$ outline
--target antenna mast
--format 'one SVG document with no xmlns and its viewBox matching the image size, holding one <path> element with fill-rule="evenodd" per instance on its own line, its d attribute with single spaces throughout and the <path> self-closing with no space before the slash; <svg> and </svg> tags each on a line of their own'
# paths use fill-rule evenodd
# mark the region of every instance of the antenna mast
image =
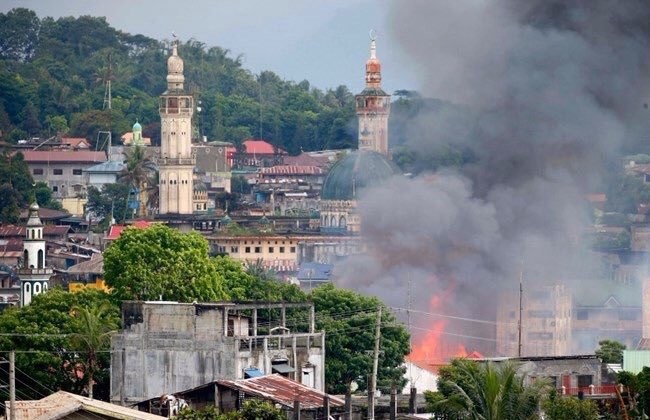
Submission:
<svg viewBox="0 0 650 420">
<path fill-rule="evenodd" d="M 519 285 L 519 311 L 518 334 L 518 357 L 522 358 L 522 328 L 523 298 L 523 266 L 520 272 Z"/>
<path fill-rule="evenodd" d="M 112 138 L 112 93 L 111 89 L 112 77 L 112 52 L 108 52 L 108 65 L 105 80 L 106 87 L 105 90 L 105 95 L 103 104 L 103 108 L 108 110 L 109 119 L 109 123 L 108 132 L 99 131 L 98 136 L 103 133 L 107 133 L 107 157 L 110 161 L 111 154 Z"/>
</svg>

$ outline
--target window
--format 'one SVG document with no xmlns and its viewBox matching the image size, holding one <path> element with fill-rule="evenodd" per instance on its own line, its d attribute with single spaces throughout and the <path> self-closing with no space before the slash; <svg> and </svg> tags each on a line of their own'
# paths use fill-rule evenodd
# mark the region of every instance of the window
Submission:
<svg viewBox="0 0 650 420">
<path fill-rule="evenodd" d="M 58 192 L 58 186 L 53 186 L 52 189 L 53 192 Z"/>
<path fill-rule="evenodd" d="M 550 383 L 550 385 L 554 387 L 555 388 L 559 388 L 558 377 L 556 376 L 549 376 L 548 379 Z"/>
<path fill-rule="evenodd" d="M 285 251 L 285 247 L 279 247 L 279 251 L 280 253 L 284 253 Z"/>
<path fill-rule="evenodd" d="M 589 319 L 589 315 L 588 310 L 584 309 L 578 309 L 576 312 L 576 319 L 579 320 L 587 320 Z"/>
<path fill-rule="evenodd" d="M 593 384 L 593 376 L 591 375 L 578 375 L 577 378 L 578 386 L 579 388 L 583 387 L 587 387 Z"/>
<path fill-rule="evenodd" d="M 257 253 L 261 253 L 261 247 L 255 247 L 255 248 L 254 252 Z"/>
<path fill-rule="evenodd" d="M 618 319 L 621 320 L 629 321 L 636 320 L 637 316 L 636 311 L 632 310 L 620 310 L 618 314 Z"/>
<path fill-rule="evenodd" d="M 251 248 L 252 247 L 248 246 L 246 247 L 245 248 L 245 253 L 249 253 L 251 252 Z"/>
<path fill-rule="evenodd" d="M 529 310 L 528 312 L 528 316 L 532 318 L 549 318 L 553 317 L 553 312 L 549 310 Z"/>
<path fill-rule="evenodd" d="M 72 171 L 73 175 L 82 175 L 82 169 L 76 168 L 78 169 L 73 169 Z"/>
<path fill-rule="evenodd" d="M 269 251 L 267 252 L 271 253 L 274 253 L 274 247 L 269 247 Z"/>
<path fill-rule="evenodd" d="M 33 175 L 43 175 L 44 172 L 42 168 L 37 168 L 33 169 Z"/>
<path fill-rule="evenodd" d="M 238 253 L 238 247 L 236 246 L 231 246 L 231 253 Z"/>
<path fill-rule="evenodd" d="M 294 246 L 290 247 L 290 251 L 291 253 L 295 253 L 296 252 L 296 248 L 297 247 Z"/>
<path fill-rule="evenodd" d="M 63 170 L 61 169 L 53 169 L 53 175 L 61 175 L 63 174 Z"/>
</svg>

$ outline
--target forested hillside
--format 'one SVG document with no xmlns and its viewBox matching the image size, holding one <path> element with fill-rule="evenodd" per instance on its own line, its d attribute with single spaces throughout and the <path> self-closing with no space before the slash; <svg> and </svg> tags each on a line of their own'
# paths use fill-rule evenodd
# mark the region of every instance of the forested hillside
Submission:
<svg viewBox="0 0 650 420">
<path fill-rule="evenodd" d="M 96 140 L 98 130 L 112 130 L 114 140 L 129 129 L 137 119 L 143 125 L 144 135 L 152 138 L 155 145 L 159 142 L 159 121 L 156 98 L 165 90 L 166 60 L 169 47 L 168 42 L 122 32 L 111 27 L 104 18 L 87 16 L 55 19 L 47 17 L 41 19 L 31 10 L 19 8 L 0 15 L 0 126 L 3 141 L 11 142 L 30 137 L 46 138 L 59 133 Z M 237 143 L 248 137 L 262 137 L 293 154 L 303 150 L 352 147 L 356 144 L 356 133 L 353 95 L 344 85 L 324 91 L 311 87 L 307 80 L 298 83 L 283 80 L 271 71 L 254 74 L 243 68 L 240 57 L 233 57 L 228 50 L 192 39 L 180 43 L 179 52 L 185 62 L 186 88 L 194 93 L 201 110 L 195 119 L 195 136 L 205 135 L 211 140 L 223 140 Z M 112 112 L 104 109 L 105 83 L 109 76 L 112 81 Z"/>
</svg>

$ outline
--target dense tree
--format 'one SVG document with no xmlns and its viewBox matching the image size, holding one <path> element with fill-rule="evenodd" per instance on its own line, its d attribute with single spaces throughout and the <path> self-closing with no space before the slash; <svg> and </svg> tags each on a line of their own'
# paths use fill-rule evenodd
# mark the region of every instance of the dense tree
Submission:
<svg viewBox="0 0 650 420">
<path fill-rule="evenodd" d="M 577 420 L 596 420 L 600 418 L 598 412 L 596 404 L 591 400 L 583 400 L 572 397 L 559 397 L 553 389 L 548 399 L 544 401 L 543 408 L 545 416 L 544 418 L 548 420 L 564 420 L 568 419 Z"/>
<path fill-rule="evenodd" d="M 197 232 L 183 233 L 163 225 L 156 224 L 146 229 L 127 228 L 121 235 L 104 253 L 104 271 L 107 284 L 111 287 L 116 298 L 120 300 L 156 300 L 160 299 L 187 302 L 197 301 L 208 302 L 227 300 L 228 295 L 224 288 L 224 280 L 217 270 L 217 262 L 209 257 L 207 241 Z"/>
<path fill-rule="evenodd" d="M 20 209 L 26 207 L 32 197 L 34 185 L 32 177 L 21 153 L 12 154 L 5 150 L 0 150 L 0 204 L 0 223 L 17 223 Z"/>
<path fill-rule="evenodd" d="M 517 370 L 515 364 L 505 363 L 496 365 L 491 363 L 479 363 L 465 359 L 454 359 L 451 364 L 440 369 L 440 375 L 438 381 L 438 392 L 425 392 L 428 410 L 436 415 L 449 420 L 480 419 L 485 420 L 512 420 L 537 418 L 538 406 L 544 391 L 544 385 L 524 386 L 522 377 L 517 374 Z"/>
<path fill-rule="evenodd" d="M 20 61 L 31 60 L 37 45 L 40 26 L 40 21 L 33 11 L 23 8 L 11 9 L 7 14 L 0 14 L 0 58 Z"/>
<path fill-rule="evenodd" d="M 383 305 L 377 298 L 364 296 L 358 293 L 328 284 L 315 289 L 309 296 L 315 304 L 317 329 L 326 331 L 326 352 L 328 360 L 325 373 L 328 392 L 335 393 L 349 392 L 352 381 L 356 381 L 362 389 L 366 389 L 368 376 L 371 371 L 372 361 L 369 353 L 374 347 L 375 323 L 378 308 Z M 405 328 L 397 323 L 393 315 L 384 307 L 382 311 L 379 367 L 378 374 L 378 387 L 388 392 L 393 384 L 399 389 L 404 385 L 404 370 L 403 366 L 404 357 L 408 352 L 408 333 Z"/>
<path fill-rule="evenodd" d="M 87 211 L 91 212 L 95 219 L 101 221 L 100 225 L 102 229 L 106 228 L 111 220 L 114 219 L 116 223 L 121 223 L 131 215 L 128 212 L 128 201 L 131 188 L 127 185 L 123 184 L 104 184 L 101 191 L 94 186 L 88 187 L 87 194 L 88 201 L 86 205 Z"/>
<path fill-rule="evenodd" d="M 126 166 L 120 174 L 118 178 L 119 181 L 129 186 L 137 195 L 138 206 L 136 215 L 141 217 L 146 216 L 146 209 L 149 202 L 149 194 L 153 189 L 158 190 L 157 181 L 154 185 L 155 164 L 146 156 L 144 147 L 139 144 L 125 150 L 126 160 Z"/>
<path fill-rule="evenodd" d="M 86 363 L 80 348 L 75 345 L 75 341 L 88 332 L 74 315 L 73 307 L 78 311 L 95 311 L 91 308 L 105 307 L 106 311 L 103 320 L 118 319 L 118 307 L 111 304 L 107 294 L 98 291 L 88 290 L 77 293 L 68 293 L 56 288 L 35 297 L 29 306 L 22 307 L 9 307 L 0 314 L 0 351 L 16 350 L 16 365 L 18 369 L 17 396 L 21 399 L 37 399 L 49 394 L 51 389 L 60 389 L 80 394 L 86 389 L 88 378 L 84 369 Z M 94 377 L 96 383 L 95 396 L 104 399 L 108 398 L 109 372 L 108 342 L 96 342 L 95 348 Z M 115 322 L 108 322 L 100 328 L 115 327 Z M 0 390 L 5 401 L 7 389 Z M 5 366 L 1 366 L 0 369 L 7 371 Z"/>
<path fill-rule="evenodd" d="M 595 355 L 600 358 L 603 363 L 616 363 L 620 364 L 623 363 L 623 352 L 626 348 L 626 345 L 614 340 L 602 340 L 598 342 L 599 348 L 595 350 Z"/>
<path fill-rule="evenodd" d="M 255 399 L 248 399 L 243 402 L 242 407 L 239 411 L 235 411 L 223 414 L 218 412 L 217 408 L 211 407 L 206 407 L 202 410 L 184 409 L 174 418 L 178 420 L 283 420 L 286 418 L 280 409 L 274 406 L 271 402 Z"/>
</svg>

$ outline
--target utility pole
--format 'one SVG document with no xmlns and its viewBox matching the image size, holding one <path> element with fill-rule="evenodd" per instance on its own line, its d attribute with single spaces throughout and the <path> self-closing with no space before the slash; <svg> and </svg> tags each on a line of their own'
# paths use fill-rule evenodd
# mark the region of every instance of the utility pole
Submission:
<svg viewBox="0 0 650 420">
<path fill-rule="evenodd" d="M 380 341 L 381 315 L 381 307 L 379 307 L 377 313 L 376 326 L 374 347 L 373 362 L 373 368 L 372 372 L 371 379 L 368 389 L 368 420 L 374 420 L 375 416 L 374 412 L 375 404 L 375 399 L 377 379 L 378 363 Z"/>
<path fill-rule="evenodd" d="M 519 291 L 519 311 L 518 334 L 518 357 L 521 358 L 522 356 L 522 330 L 523 298 L 523 267 L 520 272 Z"/>
<path fill-rule="evenodd" d="M 9 354 L 9 381 L 10 403 L 9 409 L 10 415 L 10 420 L 16 420 L 15 403 L 16 396 L 15 377 L 15 351 L 11 350 Z"/>
</svg>

